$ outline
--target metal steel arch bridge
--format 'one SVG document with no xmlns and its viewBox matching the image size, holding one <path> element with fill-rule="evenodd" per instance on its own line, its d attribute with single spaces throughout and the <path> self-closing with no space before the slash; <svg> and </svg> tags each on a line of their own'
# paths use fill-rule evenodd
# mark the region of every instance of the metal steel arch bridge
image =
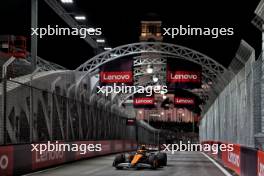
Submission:
<svg viewBox="0 0 264 176">
<path fill-rule="evenodd" d="M 120 106 L 127 98 L 133 95 L 112 95 L 110 98 L 103 95 L 96 95 L 94 91 L 98 81 L 96 74 L 100 66 L 116 59 L 122 58 L 125 56 L 134 56 L 135 76 L 139 78 L 135 83 L 137 85 L 145 85 L 154 84 L 148 74 L 143 82 L 141 78 L 145 75 L 144 66 L 148 64 L 155 65 L 164 72 L 164 66 L 167 59 L 183 59 L 201 65 L 203 77 L 203 84 L 209 84 L 213 86 L 208 89 L 202 89 L 197 95 L 203 98 L 211 93 L 216 97 L 220 90 L 217 85 L 226 85 L 230 76 L 232 73 L 221 65 L 206 55 L 185 47 L 177 45 L 165 43 L 147 42 L 143 42 L 120 46 L 109 51 L 104 52 L 90 59 L 75 70 L 60 70 L 43 72 L 42 65 L 39 65 L 40 69 L 33 74 L 24 77 L 7 80 L 7 86 L 2 88 L 6 93 L 5 98 L 6 102 L 2 101 L 1 108 L 4 112 L 6 117 L 6 134 L 0 138 L 2 142 L 7 141 L 14 143 L 21 141 L 34 141 L 42 139 L 61 139 L 66 140 L 92 138 L 100 136 L 100 138 L 107 138 L 108 134 L 114 133 L 114 135 L 121 134 L 128 135 L 130 131 L 119 133 L 113 129 L 114 122 L 105 117 L 100 113 L 113 114 L 127 118 L 131 118 L 135 117 L 135 112 Z M 26 127 L 22 129 L 14 124 L 20 123 L 17 118 L 22 115 Z M 103 127 L 96 132 L 90 130 L 98 125 L 97 119 L 101 118 Z M 144 54 L 153 54 L 159 54 L 156 59 Z M 15 101 L 18 94 L 24 95 L 19 97 L 19 101 Z M 120 120 L 120 130 L 123 123 L 124 125 L 124 120 Z M 27 137 L 18 137 L 23 133 Z M 164 82 L 164 75 L 160 83 Z M 89 118 L 85 119 L 88 113 Z M 55 129 L 56 125 L 60 127 Z"/>
<path fill-rule="evenodd" d="M 210 97 L 215 98 L 219 94 L 222 89 L 228 82 L 233 75 L 232 71 L 229 70 L 224 67 L 211 58 L 201 53 L 191 49 L 181 46 L 173 44 L 166 43 L 152 42 L 143 42 L 137 43 L 129 44 L 117 47 L 111 50 L 107 51 L 95 56 L 80 66 L 75 70 L 77 74 L 81 74 L 80 78 L 77 80 L 76 87 L 76 93 L 81 83 L 86 77 L 90 77 L 98 72 L 98 68 L 102 65 L 119 58 L 121 59 L 127 56 L 131 56 L 135 55 L 134 64 L 135 69 L 134 72 L 136 78 L 135 83 L 137 85 L 143 85 L 151 83 L 151 78 L 148 73 L 148 78 L 142 82 L 138 81 L 137 77 L 141 75 L 146 75 L 146 73 L 142 67 L 142 66 L 147 65 L 157 65 L 164 66 L 167 59 L 181 59 L 189 61 L 197 64 L 202 67 L 203 83 L 208 85 L 208 83 L 212 85 L 210 91 L 206 90 L 206 94 L 210 94 Z M 122 95 L 117 99 L 121 100 L 121 103 L 125 101 L 125 100 L 132 95 Z M 154 57 L 143 54 L 150 54 L 159 54 L 159 56 L 154 56 Z M 157 71 L 162 71 L 163 75 L 166 68 L 164 67 Z M 202 89 L 203 94 L 202 99 L 204 99 L 205 93 Z M 163 84 L 164 82 L 164 75 L 162 78 Z M 197 95 L 201 97 L 201 94 Z"/>
</svg>

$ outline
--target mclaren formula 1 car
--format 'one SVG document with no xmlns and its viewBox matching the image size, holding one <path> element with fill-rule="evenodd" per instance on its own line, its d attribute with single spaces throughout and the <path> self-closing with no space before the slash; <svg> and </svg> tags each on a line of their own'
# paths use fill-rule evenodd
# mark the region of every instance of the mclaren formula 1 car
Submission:
<svg viewBox="0 0 264 176">
<path fill-rule="evenodd" d="M 167 154 L 165 153 L 161 153 L 157 148 L 156 150 L 150 149 L 146 149 L 146 147 L 144 146 L 140 146 L 136 152 L 126 153 L 118 154 L 115 158 L 113 162 L 113 167 L 115 167 L 117 169 L 130 168 L 134 168 L 138 169 L 143 168 L 157 169 L 159 167 L 166 166 L 167 164 Z"/>
</svg>

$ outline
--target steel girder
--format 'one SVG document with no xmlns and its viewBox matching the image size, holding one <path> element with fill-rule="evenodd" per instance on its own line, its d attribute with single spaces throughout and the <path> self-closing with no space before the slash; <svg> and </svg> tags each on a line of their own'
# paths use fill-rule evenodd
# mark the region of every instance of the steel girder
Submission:
<svg viewBox="0 0 264 176">
<path fill-rule="evenodd" d="M 63 19 L 69 26 L 73 28 L 77 28 L 80 29 L 81 27 L 70 15 L 59 3 L 58 1 L 50 0 L 44 0 L 53 10 L 53 11 L 59 15 L 59 17 Z M 98 45 L 95 40 L 91 38 L 92 37 L 88 35 L 83 39 L 93 48 L 98 48 Z"/>
<path fill-rule="evenodd" d="M 38 67 L 39 67 L 41 71 L 45 71 L 58 70 L 67 70 L 67 69 L 57 64 L 50 62 L 47 61 L 41 58 L 37 57 L 37 63 L 36 63 Z"/>
<path fill-rule="evenodd" d="M 38 71 L 50 71 L 55 70 L 53 71 L 60 70 L 67 70 L 66 68 L 62 66 L 52 62 L 46 60 L 38 56 L 37 57 L 36 64 L 39 69 L 41 69 Z M 27 56 L 28 55 L 30 56 L 26 58 L 26 61 L 30 62 L 28 63 L 33 63 L 33 60 L 31 56 L 31 53 L 27 52 Z"/>
<path fill-rule="evenodd" d="M 201 53 L 186 47 L 181 46 L 173 44 L 156 42 L 142 42 L 140 43 L 136 43 L 120 46 L 108 51 L 102 53 L 93 57 L 80 66 L 74 71 L 79 72 L 83 72 L 83 75 L 77 80 L 76 85 L 76 96 L 78 91 L 79 86 L 84 78 L 98 69 L 100 66 L 116 59 L 123 58 L 126 56 L 144 54 L 159 54 L 158 56 L 153 58 L 146 55 L 141 55 L 144 57 L 136 57 L 136 60 L 134 62 L 134 66 L 144 65 L 151 64 L 157 64 L 162 65 L 166 63 L 166 59 L 183 59 L 201 65 L 203 77 L 207 80 L 205 82 L 211 81 L 215 85 L 217 80 L 218 85 L 225 85 L 228 83 L 229 79 L 223 76 L 223 73 L 228 73 L 233 76 L 233 73 L 229 70 L 228 70 L 223 66 L 209 57 Z M 211 93 L 215 95 L 219 94 L 221 90 L 213 86 Z M 140 73 L 140 70 L 136 70 L 137 77 Z M 206 94 L 202 96 L 207 97 Z"/>
<path fill-rule="evenodd" d="M 173 44 L 156 42 L 142 42 L 140 43 L 136 43 L 120 46 L 108 51 L 106 51 L 100 54 L 95 56 L 87 61 L 76 69 L 76 71 L 84 71 L 90 73 L 104 64 L 113 60 L 126 56 L 145 53 L 154 53 L 177 57 L 196 63 L 202 66 L 205 70 L 209 70 L 214 73 L 216 77 L 218 76 L 227 69 L 209 57 L 201 53 L 186 47 L 181 46 Z"/>
</svg>

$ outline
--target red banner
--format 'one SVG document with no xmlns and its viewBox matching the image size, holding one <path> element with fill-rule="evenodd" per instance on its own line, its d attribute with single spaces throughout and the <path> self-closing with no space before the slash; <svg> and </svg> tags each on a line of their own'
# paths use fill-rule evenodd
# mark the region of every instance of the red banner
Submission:
<svg viewBox="0 0 264 176">
<path fill-rule="evenodd" d="M 174 100 L 174 104 L 177 105 L 194 105 L 195 103 L 194 99 L 192 98 L 179 97 L 175 97 Z"/>
<path fill-rule="evenodd" d="M 13 166 L 14 168 L 13 161 L 13 147 L 11 146 L 4 146 L 2 147 L 1 145 L 0 150 L 0 175 L 2 176 L 9 175 L 13 175 Z"/>
<path fill-rule="evenodd" d="M 197 71 L 167 71 L 167 81 L 170 83 L 200 83 L 201 81 L 201 73 Z"/>
<path fill-rule="evenodd" d="M 127 119 L 126 124 L 128 126 L 134 126 L 136 124 L 136 120 L 134 119 Z"/>
<path fill-rule="evenodd" d="M 240 175 L 240 165 L 241 161 L 240 154 L 240 146 L 236 144 L 233 145 L 234 149 L 233 151 L 222 151 L 222 159 L 225 165 L 229 168 L 233 170 L 238 174 Z"/>
<path fill-rule="evenodd" d="M 132 83 L 133 81 L 133 76 L 132 71 L 119 71 L 105 72 L 101 71 L 103 72 L 100 72 L 100 82 L 103 83 Z"/>
<path fill-rule="evenodd" d="M 101 151 L 97 153 L 101 154 L 99 155 L 107 154 L 111 153 L 112 149 L 111 148 L 111 141 L 97 141 L 96 140 L 97 144 L 101 144 Z"/>
<path fill-rule="evenodd" d="M 129 140 L 106 140 L 104 141 L 80 141 L 64 142 L 60 141 L 60 142 L 41 143 L 41 144 L 47 145 L 47 148 L 40 155 L 40 148 L 41 148 L 40 144 L 34 144 L 34 147 L 29 144 L 16 145 L 10 146 L 0 146 L 0 176 L 4 176 L 19 175 L 31 172 L 39 169 L 48 167 L 83 158 L 87 158 L 112 153 L 129 151 L 136 148 L 136 144 L 135 141 Z M 66 146 L 70 145 L 70 151 L 68 151 Z M 97 149 L 102 147 L 101 152 Z M 75 148 L 73 151 L 73 146 L 77 146 Z M 65 152 L 62 151 L 65 146 Z M 81 154 L 82 151 L 85 154 Z M 88 151 L 88 149 L 92 151 Z"/>
<path fill-rule="evenodd" d="M 36 150 L 32 151 L 32 168 L 33 170 L 46 167 L 63 163 L 66 161 L 65 156 L 66 156 L 66 152 L 64 151 L 55 150 L 56 146 L 58 146 L 61 144 L 65 144 L 61 142 L 57 143 L 53 142 L 49 144 L 50 149 L 47 148 L 47 150 L 40 153 L 41 144 L 37 146 L 38 150 L 37 152 Z M 44 143 L 43 145 L 48 145 Z M 53 149 L 53 150 L 51 149 L 52 147 Z M 67 145 L 66 143 L 65 145 Z"/>
<path fill-rule="evenodd" d="M 116 152 L 120 152 L 124 150 L 123 143 L 123 141 L 117 140 L 115 141 L 114 142 L 114 151 Z"/>
<path fill-rule="evenodd" d="M 264 152 L 262 151 L 258 151 L 258 155 L 257 170 L 257 175 L 260 176 L 264 176 Z"/>
<path fill-rule="evenodd" d="M 138 97 L 133 99 L 135 100 L 133 101 L 134 105 L 154 105 L 154 97 Z"/>
<path fill-rule="evenodd" d="M 95 141 L 77 141 L 79 142 L 75 142 L 78 146 L 79 149 L 81 145 L 86 145 L 87 149 L 91 150 L 90 151 L 86 150 L 85 152 L 81 151 L 76 151 L 75 154 L 75 160 L 78 160 L 82 158 L 87 158 L 92 157 L 96 155 L 95 150 L 96 152 L 97 148 L 95 145 L 97 144 L 98 145 Z M 93 150 L 95 151 L 92 151 Z"/>
</svg>

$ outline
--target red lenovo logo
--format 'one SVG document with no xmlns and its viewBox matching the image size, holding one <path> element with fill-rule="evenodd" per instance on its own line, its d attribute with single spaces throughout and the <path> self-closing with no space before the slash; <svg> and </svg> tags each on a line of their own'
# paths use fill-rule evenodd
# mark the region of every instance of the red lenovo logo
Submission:
<svg viewBox="0 0 264 176">
<path fill-rule="evenodd" d="M 169 82 L 178 83 L 176 82 L 183 83 L 191 82 L 194 83 L 200 83 L 201 81 L 201 77 L 200 72 L 196 71 L 168 71 L 167 74 L 167 81 Z"/>
<path fill-rule="evenodd" d="M 239 168 L 240 166 L 240 156 L 237 154 L 233 152 L 229 152 L 228 150 L 228 161 L 234 165 Z"/>
<path fill-rule="evenodd" d="M 44 151 L 41 155 L 39 152 L 35 151 L 36 152 L 32 152 L 32 168 L 35 169 L 49 166 L 57 164 L 64 162 L 65 158 L 65 153 L 62 151 Z"/>
<path fill-rule="evenodd" d="M 258 176 L 264 176 L 264 152 L 262 151 L 258 151 L 258 164 L 257 168 L 258 172 Z"/>
<path fill-rule="evenodd" d="M 130 71 L 118 71 L 116 72 L 100 72 L 100 81 L 103 83 L 132 83 L 132 72 Z"/>
<path fill-rule="evenodd" d="M 194 105 L 194 99 L 192 98 L 187 98 L 179 97 L 175 97 L 175 104 L 178 105 Z"/>
<path fill-rule="evenodd" d="M 12 146 L 0 146 L 0 175 L 13 175 L 14 160 L 13 157 L 14 157 L 13 155 L 14 151 Z"/>
<path fill-rule="evenodd" d="M 142 97 L 140 98 L 135 98 L 134 100 L 134 104 L 137 105 L 153 105 L 154 103 L 154 98 Z"/>
<path fill-rule="evenodd" d="M 264 176 L 264 164 L 260 162 L 258 164 L 258 176 Z"/>
</svg>

